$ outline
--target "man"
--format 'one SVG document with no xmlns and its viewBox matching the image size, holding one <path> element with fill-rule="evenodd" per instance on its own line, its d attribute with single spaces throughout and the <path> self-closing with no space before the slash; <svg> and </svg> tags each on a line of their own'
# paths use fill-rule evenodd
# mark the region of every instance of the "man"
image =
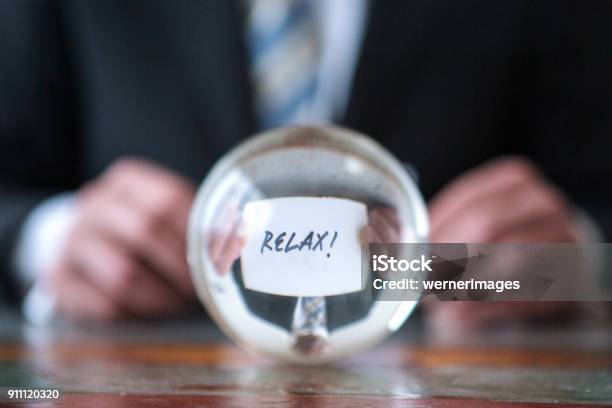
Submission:
<svg viewBox="0 0 612 408">
<path fill-rule="evenodd" d="M 15 0 L 4 3 L 0 13 L 0 235 L 3 281 L 16 300 L 38 286 L 55 295 L 57 312 L 74 319 L 112 320 L 132 316 L 152 318 L 185 312 L 195 297 L 185 262 L 185 228 L 195 185 L 223 153 L 256 130 L 282 124 L 332 121 L 373 136 L 419 172 L 421 189 L 430 200 L 432 240 L 439 242 L 566 242 L 585 238 L 586 213 L 608 234 L 611 224 L 608 159 L 612 129 L 612 4 L 605 0 L 530 0 L 508 2 L 439 0 L 391 1 L 253 1 L 199 0 L 175 2 L 155 1 L 75 1 Z M 492 319 L 447 303 L 436 308 L 438 318 L 478 325 Z M 505 319 L 556 312 L 559 305 L 509 309 L 501 305 Z M 510 153 L 522 154 L 525 158 L 499 158 Z"/>
</svg>

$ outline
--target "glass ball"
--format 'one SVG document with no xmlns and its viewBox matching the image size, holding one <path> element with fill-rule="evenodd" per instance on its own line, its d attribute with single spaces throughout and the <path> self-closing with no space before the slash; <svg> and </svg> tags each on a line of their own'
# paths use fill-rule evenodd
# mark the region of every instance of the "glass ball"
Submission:
<svg viewBox="0 0 612 408">
<path fill-rule="evenodd" d="M 189 261 L 196 289 L 208 312 L 224 333 L 244 348 L 256 354 L 276 360 L 298 363 L 322 363 L 353 354 L 373 346 L 398 329 L 416 306 L 416 300 L 380 301 L 380 294 L 373 294 L 368 278 L 369 262 L 367 245 L 372 236 L 386 236 L 386 241 L 423 243 L 427 240 L 428 224 L 426 208 L 415 182 L 402 163 L 375 141 L 363 135 L 338 126 L 277 128 L 250 138 L 232 150 L 217 162 L 200 187 L 192 210 L 189 227 Z M 387 226 L 387 232 L 376 233 L 376 219 Z"/>
</svg>

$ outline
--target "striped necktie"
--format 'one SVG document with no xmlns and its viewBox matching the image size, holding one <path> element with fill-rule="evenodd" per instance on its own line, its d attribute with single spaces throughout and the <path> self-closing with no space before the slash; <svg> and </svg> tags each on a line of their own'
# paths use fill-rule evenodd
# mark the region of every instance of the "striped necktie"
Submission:
<svg viewBox="0 0 612 408">
<path fill-rule="evenodd" d="M 308 0 L 250 0 L 248 19 L 248 38 L 250 54 L 251 72 L 255 94 L 255 108 L 262 127 L 269 128 L 297 121 L 311 107 L 317 87 L 320 52 L 318 32 L 311 8 Z"/>
<path fill-rule="evenodd" d="M 294 339 L 293 349 L 300 354 L 307 355 L 318 355 L 322 354 L 327 350 L 329 334 L 327 327 L 327 323 L 326 302 L 324 297 L 317 296 L 315 297 L 300 297 L 297 301 L 293 316 L 292 329 L 292 334 Z"/>
</svg>

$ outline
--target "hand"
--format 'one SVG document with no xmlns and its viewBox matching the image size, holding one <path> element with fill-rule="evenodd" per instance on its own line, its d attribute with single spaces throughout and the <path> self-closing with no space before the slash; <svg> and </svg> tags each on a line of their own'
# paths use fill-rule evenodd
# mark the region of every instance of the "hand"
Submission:
<svg viewBox="0 0 612 408">
<path fill-rule="evenodd" d="M 531 163 L 522 158 L 505 158 L 492 161 L 460 176 L 441 191 L 430 203 L 431 241 L 449 243 L 532 242 L 575 242 L 578 237 L 571 206 L 561 192 L 547 182 Z"/>
<path fill-rule="evenodd" d="M 401 225 L 396 212 L 392 207 L 378 207 L 369 211 L 368 218 L 369 225 L 365 226 L 360 233 L 360 240 L 364 243 L 399 243 L 401 239 Z"/>
<path fill-rule="evenodd" d="M 442 190 L 430 203 L 431 241 L 437 243 L 485 243 L 554 242 L 576 242 L 579 238 L 579 231 L 574 221 L 571 206 L 561 192 L 547 182 L 532 164 L 522 158 L 505 158 L 492 161 L 459 177 Z M 430 327 L 435 331 L 447 333 L 482 328 L 498 322 L 521 321 L 553 317 L 564 314 L 572 307 L 570 303 L 558 302 L 539 302 L 535 303 L 521 302 L 440 302 L 432 299 L 424 304 Z"/>
<path fill-rule="evenodd" d="M 109 168 L 105 173 L 77 193 L 77 219 L 71 230 L 59 261 L 49 272 L 49 284 L 56 295 L 58 312 L 67 317 L 78 320 L 113 320 L 126 317 L 160 318 L 186 311 L 195 297 L 186 260 L 186 228 L 191 204 L 194 197 L 194 187 L 176 174 L 147 162 L 136 160 L 121 160 Z"/>
<path fill-rule="evenodd" d="M 246 230 L 247 226 L 241 216 L 237 205 L 233 204 L 229 204 L 218 218 L 219 222 L 208 234 L 207 238 L 209 253 L 217 272 L 220 276 L 224 276 L 228 274 L 233 264 L 239 257 L 242 249 L 247 241 Z"/>
</svg>

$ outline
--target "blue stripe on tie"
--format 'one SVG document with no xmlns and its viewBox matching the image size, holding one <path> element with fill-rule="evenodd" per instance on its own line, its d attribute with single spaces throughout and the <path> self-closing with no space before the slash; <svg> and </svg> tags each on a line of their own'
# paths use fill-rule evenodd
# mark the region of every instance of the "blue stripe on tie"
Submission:
<svg viewBox="0 0 612 408">
<path fill-rule="evenodd" d="M 295 29 L 296 25 L 308 12 L 306 1 L 302 0 L 297 3 L 289 12 L 281 23 L 270 33 L 266 35 L 261 34 L 255 25 L 251 25 L 249 28 L 249 34 L 251 41 L 251 54 L 254 61 L 261 55 L 266 52 L 276 44 L 285 36 L 287 31 Z"/>
<path fill-rule="evenodd" d="M 313 75 L 309 81 L 298 91 L 288 103 L 283 104 L 279 111 L 270 110 L 262 112 L 263 123 L 269 128 L 287 124 L 294 116 L 304 101 L 311 100 L 317 89 L 318 85 L 318 81 L 316 75 Z"/>
</svg>

